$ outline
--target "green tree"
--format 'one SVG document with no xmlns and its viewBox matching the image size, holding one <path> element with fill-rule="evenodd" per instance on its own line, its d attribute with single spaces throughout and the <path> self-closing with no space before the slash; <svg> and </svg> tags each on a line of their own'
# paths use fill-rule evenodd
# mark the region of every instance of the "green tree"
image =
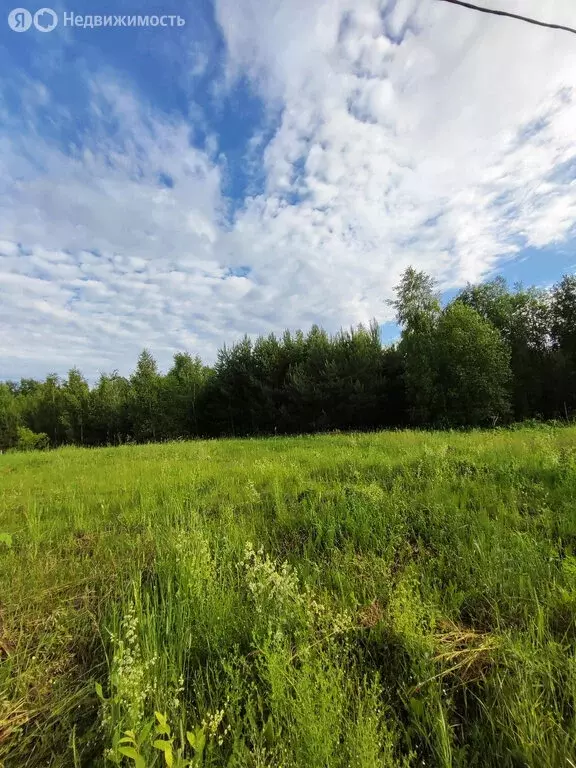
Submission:
<svg viewBox="0 0 576 768">
<path fill-rule="evenodd" d="M 258 433 L 257 411 L 261 388 L 256 373 L 253 356 L 253 343 L 246 336 L 243 340 L 229 347 L 219 350 L 213 376 L 210 380 L 206 391 L 205 406 L 202 423 L 204 432 L 211 434 L 246 435 Z"/>
<path fill-rule="evenodd" d="M 557 358 L 557 396 L 562 413 L 574 412 L 576 408 L 576 275 L 566 276 L 552 289 L 551 304 L 552 326 L 551 332 L 553 345 Z"/>
<path fill-rule="evenodd" d="M 186 353 L 177 353 L 174 357 L 173 366 L 163 380 L 162 389 L 162 409 L 163 425 L 162 430 L 165 435 L 172 438 L 198 435 L 200 427 L 200 409 L 204 392 L 209 375 L 209 370 L 202 362 L 198 356 L 194 358 Z"/>
<path fill-rule="evenodd" d="M 442 313 L 436 326 L 433 364 L 437 389 L 435 421 L 455 425 L 486 425 L 507 417 L 510 411 L 510 396 L 511 374 L 509 349 L 496 328 L 472 308 L 457 301 L 449 305 Z"/>
<path fill-rule="evenodd" d="M 18 438 L 18 431 L 19 422 L 16 398 L 8 384 L 0 383 L 0 450 L 5 450 L 13 447 L 17 444 Z"/>
<path fill-rule="evenodd" d="M 35 433 L 44 433 L 48 435 L 52 446 L 55 447 L 66 442 L 66 435 L 62 389 L 59 377 L 55 374 L 50 374 L 38 387 L 30 387 L 30 393 L 27 399 L 25 424 Z"/>
<path fill-rule="evenodd" d="M 553 391 L 553 372 L 555 363 L 550 342 L 550 298 L 547 292 L 517 286 L 513 292 L 509 291 L 504 279 L 500 277 L 477 286 L 469 286 L 459 294 L 458 300 L 477 311 L 498 329 L 510 350 L 513 379 L 512 391 L 513 411 L 516 419 L 521 420 L 536 415 L 553 416 L 557 406 Z"/>
<path fill-rule="evenodd" d="M 76 367 L 69 371 L 68 378 L 64 383 L 62 389 L 63 421 L 68 442 L 84 445 L 85 440 L 85 433 L 89 419 L 90 393 L 88 383 Z"/>
<path fill-rule="evenodd" d="M 436 329 L 440 314 L 440 304 L 434 280 L 423 272 L 419 272 L 410 267 L 404 273 L 396 290 L 396 300 L 390 302 L 396 310 L 396 320 L 402 328 L 402 334 L 399 350 L 404 362 L 404 375 L 410 422 L 414 424 L 426 424 L 433 420 L 437 411 L 438 383 L 436 379 L 435 351 Z"/>
<path fill-rule="evenodd" d="M 136 440 L 140 442 L 153 441 L 162 437 L 161 430 L 160 396 L 161 386 L 161 377 L 158 370 L 156 361 L 148 350 L 143 350 L 139 357 L 136 369 L 130 379 L 130 390 L 129 411 L 133 434 Z"/>
<path fill-rule="evenodd" d="M 385 397 L 384 357 L 377 324 L 373 322 L 368 329 L 362 326 L 338 333 L 332 337 L 315 325 L 303 341 L 302 354 L 290 365 L 285 387 L 285 401 L 293 419 L 294 429 L 308 431 L 373 427 L 379 423 Z"/>
<path fill-rule="evenodd" d="M 101 374 L 96 387 L 90 392 L 88 441 L 94 445 L 117 445 L 125 442 L 130 433 L 128 408 L 129 404 L 130 385 L 126 379 L 115 372 L 110 375 Z"/>
<path fill-rule="evenodd" d="M 395 287 L 396 299 L 389 303 L 395 308 L 397 321 L 406 331 L 415 331 L 422 325 L 427 326 L 432 318 L 437 317 L 440 311 L 440 303 L 436 288 L 436 281 L 424 272 L 416 270 L 412 267 L 408 267 L 402 275 L 399 284 Z"/>
<path fill-rule="evenodd" d="M 297 429 L 301 432 L 326 430 L 334 426 L 330 411 L 335 395 L 331 368 L 333 360 L 330 337 L 324 330 L 314 325 L 306 337 L 303 360 L 290 367 L 287 390 L 290 404 L 298 424 Z"/>
</svg>

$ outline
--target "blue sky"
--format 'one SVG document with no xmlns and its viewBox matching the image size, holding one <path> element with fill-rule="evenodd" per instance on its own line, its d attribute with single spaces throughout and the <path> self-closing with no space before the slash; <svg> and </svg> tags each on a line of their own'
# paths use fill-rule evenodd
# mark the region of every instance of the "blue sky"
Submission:
<svg viewBox="0 0 576 768">
<path fill-rule="evenodd" d="M 512 282 L 548 285 L 576 268 L 576 140 L 576 44 L 570 35 L 488 17 L 432 0 L 212 0 L 140 2 L 53 3 L 60 23 L 52 32 L 10 30 L 6 8 L 0 31 L 0 379 L 61 372 L 76 364 L 92 379 L 101 371 L 129 371 L 145 345 L 166 369 L 174 352 L 185 349 L 211 361 L 220 345 L 243 336 L 321 324 L 331 330 L 376 318 L 384 326 L 384 339 L 395 336 L 387 300 L 402 270 L 409 264 L 434 274 L 447 296 L 466 283 L 501 273 Z M 181 15 L 184 27 L 64 28 L 63 13 L 79 15 Z M 576 9 L 570 0 L 497 0 L 498 7 L 576 26 Z"/>
</svg>

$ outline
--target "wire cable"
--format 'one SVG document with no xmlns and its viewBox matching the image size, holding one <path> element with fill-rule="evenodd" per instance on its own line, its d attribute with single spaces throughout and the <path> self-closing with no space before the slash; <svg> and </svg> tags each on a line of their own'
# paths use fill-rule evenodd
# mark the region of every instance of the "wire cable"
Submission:
<svg viewBox="0 0 576 768">
<path fill-rule="evenodd" d="M 507 17 L 526 22 L 535 25 L 547 28 L 565 31 L 576 34 L 576 29 L 568 26 L 544 22 L 533 18 L 520 15 L 505 11 L 493 9 L 476 5 L 462 0 L 441 0 L 439 1 L 447 2 L 452 4 L 492 15 Z"/>
</svg>

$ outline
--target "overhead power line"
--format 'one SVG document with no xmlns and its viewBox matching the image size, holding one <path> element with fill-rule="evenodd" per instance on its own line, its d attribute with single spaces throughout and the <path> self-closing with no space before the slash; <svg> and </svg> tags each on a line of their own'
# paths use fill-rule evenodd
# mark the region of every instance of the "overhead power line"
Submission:
<svg viewBox="0 0 576 768">
<path fill-rule="evenodd" d="M 488 14 L 512 18 L 535 25 L 547 28 L 565 31 L 576 34 L 576 29 L 567 26 L 540 21 L 536 19 L 500 10 L 492 9 L 480 6 L 461 0 L 440 0 L 456 5 Z"/>
</svg>

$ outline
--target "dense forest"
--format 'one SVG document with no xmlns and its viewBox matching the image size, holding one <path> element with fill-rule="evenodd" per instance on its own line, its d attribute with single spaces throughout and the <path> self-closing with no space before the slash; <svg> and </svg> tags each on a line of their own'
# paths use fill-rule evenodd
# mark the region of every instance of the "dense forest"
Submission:
<svg viewBox="0 0 576 768">
<path fill-rule="evenodd" d="M 42 382 L 29 379 L 0 383 L 0 449 L 25 449 L 74 444 L 90 446 L 154 441 L 201 436 L 284 434 L 334 430 L 386 428 L 412 426 L 458 427 L 495 425 L 532 418 L 570 418 L 576 413 L 576 276 L 566 276 L 549 291 L 517 286 L 511 291 L 502 278 L 466 288 L 442 308 L 432 278 L 409 267 L 396 289 L 395 310 L 402 331 L 399 343 L 382 347 L 377 324 L 329 335 L 317 326 L 308 331 L 243 341 L 221 350 L 212 368 L 186 353 L 176 354 L 171 369 L 163 376 L 150 352 L 144 350 L 131 377 L 103 373 L 92 389 L 78 369 L 72 369 L 65 380 L 51 374 Z"/>
</svg>

